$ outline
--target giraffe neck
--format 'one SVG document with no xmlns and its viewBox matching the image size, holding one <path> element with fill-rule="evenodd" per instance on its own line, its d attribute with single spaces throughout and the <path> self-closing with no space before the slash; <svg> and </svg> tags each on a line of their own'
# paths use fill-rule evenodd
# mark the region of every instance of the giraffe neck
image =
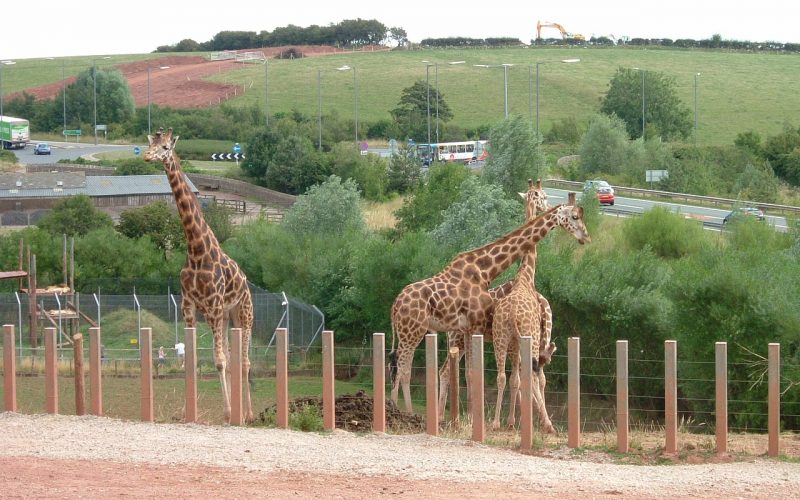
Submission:
<svg viewBox="0 0 800 500">
<path fill-rule="evenodd" d="M 470 252 L 459 255 L 452 263 L 455 263 L 462 259 L 475 264 L 481 269 L 481 277 L 485 282 L 490 283 L 513 263 L 535 249 L 536 244 L 551 230 L 558 224 L 555 207 L 535 219 L 528 221 L 517 229 L 507 234 L 494 242 L 490 243 Z"/>
<path fill-rule="evenodd" d="M 530 251 L 524 255 L 515 279 L 515 285 L 522 286 L 533 289 L 535 281 L 535 274 L 537 254 L 537 245 L 534 245 L 531 251 Z"/>
<path fill-rule="evenodd" d="M 204 219 L 200 206 L 194 194 L 189 187 L 180 166 L 180 161 L 173 151 L 164 161 L 165 170 L 175 199 L 178 212 L 183 226 L 187 244 L 188 257 L 203 255 L 208 251 L 210 246 L 218 245 L 216 238 Z"/>
</svg>

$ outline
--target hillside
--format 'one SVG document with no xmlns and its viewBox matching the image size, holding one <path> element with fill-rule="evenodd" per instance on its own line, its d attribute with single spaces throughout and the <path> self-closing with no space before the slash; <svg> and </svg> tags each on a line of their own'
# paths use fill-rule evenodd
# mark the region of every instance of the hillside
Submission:
<svg viewBox="0 0 800 500">
<path fill-rule="evenodd" d="M 449 124 L 470 129 L 490 124 L 504 116 L 504 93 L 507 88 L 509 112 L 533 118 L 536 112 L 536 67 L 539 62 L 538 110 L 543 131 L 555 121 L 572 116 L 582 122 L 595 112 L 613 74 L 620 66 L 662 72 L 674 78 L 681 101 L 693 113 L 697 110 L 698 144 L 730 144 L 739 132 L 755 130 L 763 137 L 777 133 L 785 123 L 795 124 L 800 113 L 800 95 L 793 91 L 800 76 L 799 54 L 731 52 L 704 50 L 625 47 L 525 47 L 498 49 L 429 49 L 409 51 L 337 52 L 322 58 L 270 59 L 268 65 L 202 62 L 197 58 L 203 54 L 158 54 L 115 56 L 111 59 L 68 58 L 58 61 L 24 60 L 2 73 L 5 93 L 24 91 L 48 96 L 61 87 L 62 74 L 69 79 L 95 62 L 99 67 L 118 66 L 128 77 L 138 106 L 147 105 L 147 66 L 151 67 L 150 76 L 152 102 L 162 106 L 176 105 L 178 99 L 186 99 L 190 106 L 216 105 L 226 100 L 231 106 L 263 106 L 266 99 L 271 114 L 297 110 L 309 116 L 334 114 L 349 120 L 357 110 L 359 122 L 364 125 L 391 118 L 388 112 L 398 104 L 402 90 L 420 80 L 437 86 L 455 116 Z M 474 66 L 509 64 L 506 82 L 502 67 L 478 67 Z M 561 59 L 581 58 L 578 64 L 560 64 Z M 304 46 L 298 49 L 310 55 L 313 49 Z M 49 85 L 49 92 L 39 93 L 41 85 Z M 156 69 L 165 65 L 171 66 L 166 70 Z"/>
</svg>

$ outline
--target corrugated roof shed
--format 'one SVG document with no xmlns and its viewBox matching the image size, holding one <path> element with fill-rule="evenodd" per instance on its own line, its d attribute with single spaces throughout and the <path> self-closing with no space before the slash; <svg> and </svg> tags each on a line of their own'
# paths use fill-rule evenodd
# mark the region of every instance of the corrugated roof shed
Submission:
<svg viewBox="0 0 800 500">
<path fill-rule="evenodd" d="M 86 177 L 86 194 L 91 197 L 108 196 L 119 196 L 143 194 L 171 194 L 172 192 L 166 174 L 158 174 L 154 175 L 116 176 L 92 176 Z M 186 176 L 185 178 L 190 188 L 195 193 L 199 192 L 192 182 Z"/>
<path fill-rule="evenodd" d="M 0 174 L 0 190 L 10 190 L 15 189 L 24 190 L 47 189 L 51 190 L 55 187 L 60 187 L 64 189 L 77 188 L 84 188 L 86 176 L 83 172 L 40 172 L 38 173 L 4 173 Z"/>
</svg>

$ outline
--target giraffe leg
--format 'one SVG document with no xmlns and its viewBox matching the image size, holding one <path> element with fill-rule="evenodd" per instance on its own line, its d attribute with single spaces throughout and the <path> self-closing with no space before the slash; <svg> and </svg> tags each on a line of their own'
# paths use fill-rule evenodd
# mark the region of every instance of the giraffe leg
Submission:
<svg viewBox="0 0 800 500">
<path fill-rule="evenodd" d="M 195 306 L 188 298 L 185 292 L 182 295 L 181 309 L 185 324 L 187 328 L 196 328 L 196 313 Z M 181 421 L 185 421 L 186 409 L 186 404 L 185 401 L 181 413 Z M 185 358 L 181 360 L 181 368 L 185 370 Z"/>
<path fill-rule="evenodd" d="M 228 425 L 230 422 L 231 413 L 230 392 L 227 377 L 228 366 L 226 352 L 225 348 L 227 344 L 225 325 L 223 323 L 222 311 L 221 303 L 214 311 L 206 314 L 206 321 L 212 329 L 214 342 L 214 362 L 219 375 L 222 390 L 224 407 L 223 411 L 224 421 Z"/>
<path fill-rule="evenodd" d="M 509 357 L 512 364 L 512 368 L 510 384 L 510 398 L 509 411 L 507 419 L 507 424 L 508 428 L 513 429 L 516 423 L 516 405 L 521 393 L 520 388 L 520 366 L 521 362 L 519 350 L 519 344 L 518 342 L 509 347 Z"/>
<path fill-rule="evenodd" d="M 506 379 L 505 368 L 505 363 L 507 354 L 507 350 L 504 346 L 494 343 L 495 351 L 497 371 L 497 403 L 496 403 L 494 419 L 492 423 L 492 429 L 496 430 L 500 428 L 500 416 Z"/>
<path fill-rule="evenodd" d="M 539 415 L 539 419 L 542 432 L 547 433 L 555 433 L 555 429 L 548 415 L 545 403 L 544 392 L 544 387 L 546 384 L 546 377 L 544 376 L 543 367 L 539 363 L 539 343 L 535 341 L 532 345 L 532 356 L 534 368 L 531 383 L 533 394 L 534 406 Z"/>
<path fill-rule="evenodd" d="M 441 423 L 444 418 L 444 414 L 446 407 L 447 399 L 447 395 L 449 387 L 450 369 L 451 371 L 450 356 L 446 356 L 443 364 L 439 372 L 439 388 L 438 411 L 438 416 Z"/>
<path fill-rule="evenodd" d="M 253 318 L 254 317 L 253 310 L 252 299 L 249 293 L 246 293 L 236 311 L 233 311 L 232 319 L 235 327 L 242 328 L 242 366 L 243 392 L 243 401 L 244 417 L 245 423 L 252 423 L 254 419 L 253 415 L 249 377 L 251 365 L 249 357 L 249 347 L 251 342 Z"/>
</svg>

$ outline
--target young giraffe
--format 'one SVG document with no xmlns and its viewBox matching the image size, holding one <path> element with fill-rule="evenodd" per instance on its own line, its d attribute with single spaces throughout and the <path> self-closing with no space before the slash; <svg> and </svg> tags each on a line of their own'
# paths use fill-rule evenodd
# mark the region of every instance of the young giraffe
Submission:
<svg viewBox="0 0 800 500">
<path fill-rule="evenodd" d="M 489 284 L 515 261 L 527 253 L 550 231 L 560 225 L 582 243 L 591 241 L 583 221 L 582 208 L 560 205 L 548 211 L 495 241 L 477 249 L 459 254 L 440 273 L 421 281 L 407 285 L 394 301 L 391 312 L 393 335 L 392 345 L 393 349 L 389 357 L 392 365 L 393 385 L 391 396 L 393 401 L 397 403 L 399 386 L 403 386 L 405 410 L 412 411 L 410 392 L 411 363 L 414 351 L 428 331 L 435 332 L 460 330 L 483 324 L 493 304 L 488 292 Z M 394 350 L 395 340 L 399 346 Z"/>
<path fill-rule="evenodd" d="M 219 374 L 224 403 L 224 421 L 229 424 L 231 415 L 230 390 L 226 374 L 231 369 L 227 365 L 228 359 L 227 317 L 232 320 L 234 327 L 242 328 L 242 375 L 244 382 L 244 416 L 246 422 L 252 422 L 253 416 L 249 384 L 250 363 L 248 354 L 253 322 L 253 304 L 246 276 L 235 262 L 223 252 L 215 235 L 204 219 L 198 202 L 186 183 L 175 148 L 179 136 L 173 136 L 171 127 L 165 134 L 161 128 L 154 136 L 148 135 L 149 148 L 144 155 L 145 161 L 162 161 L 172 189 L 187 241 L 187 260 L 180 274 L 182 297 L 181 309 L 187 327 L 195 327 L 196 322 L 195 313 L 198 308 L 213 331 L 214 361 Z"/>
<path fill-rule="evenodd" d="M 530 220 L 536 215 L 549 209 L 547 195 L 543 188 L 540 179 L 534 186 L 533 179 L 528 179 L 528 192 L 518 194 L 525 200 L 526 214 L 526 220 Z M 483 333 L 485 342 L 492 342 L 492 324 L 493 308 L 488 312 L 486 324 L 466 331 L 448 332 L 448 348 L 457 347 L 459 353 L 458 362 L 465 354 L 465 339 L 469 339 L 473 334 Z M 449 386 L 450 364 L 450 357 L 446 356 L 439 373 L 439 417 L 443 418 L 446 405 Z M 552 328 L 552 313 L 547 299 L 539 294 L 542 311 L 542 331 L 548 334 L 542 338 L 541 352 L 545 352 L 550 339 L 550 332 Z M 489 290 L 494 305 L 501 298 L 505 296 L 512 290 L 513 279 Z M 466 373 L 468 384 L 470 374 L 468 369 Z"/>
<path fill-rule="evenodd" d="M 492 428 L 500 429 L 500 414 L 506 380 L 505 367 L 506 356 L 510 357 L 512 364 L 511 393 L 508 420 L 508 426 L 513 427 L 515 423 L 516 400 L 519 393 L 519 367 L 520 363 L 519 346 L 519 337 L 529 334 L 532 338 L 531 348 L 534 372 L 532 387 L 534 402 L 540 417 L 543 432 L 551 433 L 555 431 L 547 413 L 544 401 L 544 378 L 541 376 L 540 355 L 543 343 L 549 353 L 545 358 L 548 363 L 556 347 L 550 343 L 548 335 L 542 331 L 542 321 L 539 295 L 535 288 L 535 272 L 537 249 L 535 244 L 523 258 L 511 291 L 496 303 L 493 327 L 493 340 L 497 369 L 497 403 Z M 574 205 L 574 194 L 570 193 L 569 206 Z M 532 217 L 530 210 L 526 215 Z"/>
</svg>

